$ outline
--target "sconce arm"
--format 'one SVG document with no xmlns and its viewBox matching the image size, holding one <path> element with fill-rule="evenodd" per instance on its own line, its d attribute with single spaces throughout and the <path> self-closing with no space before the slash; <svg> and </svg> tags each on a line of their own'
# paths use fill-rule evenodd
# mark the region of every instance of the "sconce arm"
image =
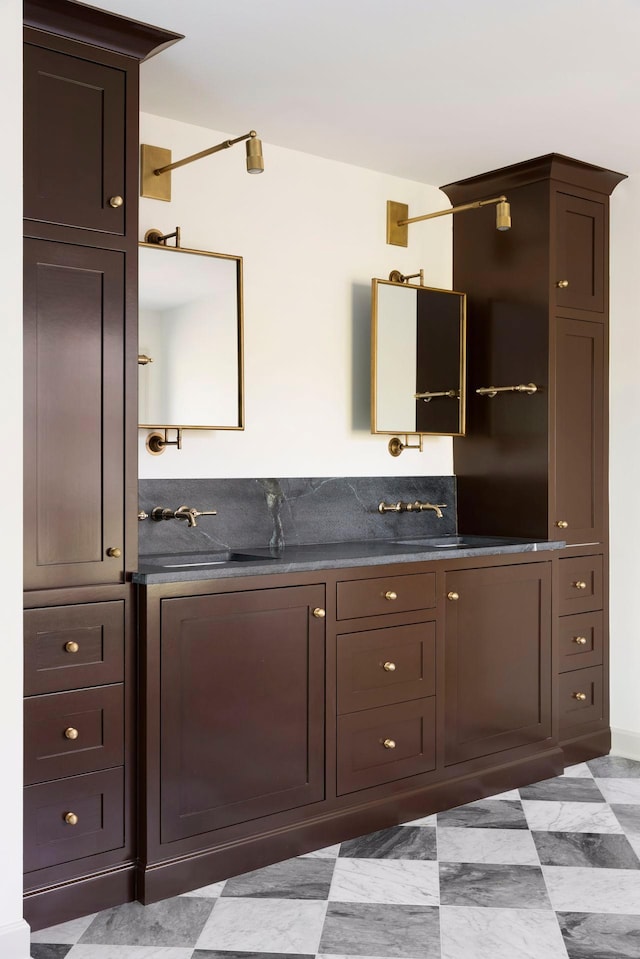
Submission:
<svg viewBox="0 0 640 959">
<path fill-rule="evenodd" d="M 212 147 L 182 159 L 153 170 L 154 175 L 159 176 L 162 174 L 178 168 L 205 157 L 229 148 L 238 143 L 257 136 L 256 131 L 252 130 L 247 133 L 236 138 L 224 141 Z"/>
</svg>

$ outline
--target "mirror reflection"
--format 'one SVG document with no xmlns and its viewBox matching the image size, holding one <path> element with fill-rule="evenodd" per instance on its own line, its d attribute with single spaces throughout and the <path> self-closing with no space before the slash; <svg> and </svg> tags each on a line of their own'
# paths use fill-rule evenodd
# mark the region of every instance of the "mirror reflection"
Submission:
<svg viewBox="0 0 640 959">
<path fill-rule="evenodd" d="M 464 399 L 465 357 L 466 295 L 461 293 L 382 280 L 372 279 L 372 433 L 463 435 L 465 426 L 465 403 Z"/>
<path fill-rule="evenodd" d="M 243 429 L 242 288 L 242 257 L 141 242 L 139 252 L 139 426 L 153 428 L 172 427 L 210 429 Z"/>
</svg>

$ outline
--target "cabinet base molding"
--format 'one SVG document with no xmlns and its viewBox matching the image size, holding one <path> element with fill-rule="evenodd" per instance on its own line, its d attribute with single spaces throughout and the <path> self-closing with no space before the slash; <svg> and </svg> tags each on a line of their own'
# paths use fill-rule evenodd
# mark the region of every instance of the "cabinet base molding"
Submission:
<svg viewBox="0 0 640 959">
<path fill-rule="evenodd" d="M 25 920 L 19 920 L 17 921 L 0 927 L 0 954 L 6 959 L 29 959 L 30 953 L 30 930 L 29 926 Z"/>
<path fill-rule="evenodd" d="M 146 905 L 237 875 L 330 845 L 515 788 L 559 775 L 563 771 L 562 751 L 555 746 L 535 756 L 513 761 L 425 787 L 329 812 L 325 815 L 296 822 L 276 830 L 260 833 L 188 856 L 139 867 L 137 886 L 137 899 Z"/>
<path fill-rule="evenodd" d="M 564 767 L 575 765 L 608 754 L 611 749 L 611 729 L 607 728 L 594 731 L 569 740 L 563 741 L 561 745 L 564 756 Z"/>
<path fill-rule="evenodd" d="M 28 894 L 24 897 L 24 916 L 34 931 L 135 900 L 135 869 L 132 863 L 123 868 L 88 877 Z"/>
<path fill-rule="evenodd" d="M 612 741 L 611 750 L 612 754 L 618 756 L 638 761 L 640 761 L 640 732 L 636 732 L 628 730 L 619 729 L 612 727 L 611 730 Z"/>
</svg>

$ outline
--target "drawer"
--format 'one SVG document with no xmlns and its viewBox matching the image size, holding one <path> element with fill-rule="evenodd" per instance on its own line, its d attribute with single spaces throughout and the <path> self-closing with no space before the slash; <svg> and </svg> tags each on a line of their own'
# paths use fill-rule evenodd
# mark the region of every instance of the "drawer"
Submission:
<svg viewBox="0 0 640 959">
<path fill-rule="evenodd" d="M 24 871 L 39 869 L 122 847 L 124 843 L 124 770 L 120 767 L 99 772 L 43 784 L 26 787 L 24 791 Z"/>
<path fill-rule="evenodd" d="M 601 665 L 603 660 L 604 632 L 604 621 L 602 612 L 593 612 L 560 618 L 558 629 L 559 667 L 560 672 L 593 666 Z"/>
<path fill-rule="evenodd" d="M 337 791 L 339 795 L 426 772 L 435 768 L 435 697 L 367 710 L 338 717 L 337 770 Z"/>
<path fill-rule="evenodd" d="M 601 666 L 597 666 L 564 673 L 559 677 L 560 699 L 559 707 L 560 729 L 561 734 L 580 726 L 603 720 L 603 671 Z"/>
<path fill-rule="evenodd" d="M 590 555 L 563 559 L 559 560 L 558 614 L 563 615 L 601 609 L 603 605 L 603 555 Z"/>
<path fill-rule="evenodd" d="M 356 581 L 337 583 L 337 619 L 340 620 L 433 608 L 436 604 L 435 573 L 422 573 L 420 574 L 395 575 Z"/>
<path fill-rule="evenodd" d="M 435 693 L 435 622 L 423 623 L 340 635 L 337 639 L 337 693 L 338 713 L 346 713 L 430 696 Z"/>
<path fill-rule="evenodd" d="M 123 763 L 124 742 L 123 685 L 115 685 L 91 689 L 58 693 L 26 699 L 24 704 L 25 718 L 25 784 L 31 784 L 94 771 Z"/>
<path fill-rule="evenodd" d="M 25 695 L 31 695 L 122 682 L 124 678 L 124 602 L 109 602 L 26 610 L 24 614 L 24 671 Z"/>
</svg>

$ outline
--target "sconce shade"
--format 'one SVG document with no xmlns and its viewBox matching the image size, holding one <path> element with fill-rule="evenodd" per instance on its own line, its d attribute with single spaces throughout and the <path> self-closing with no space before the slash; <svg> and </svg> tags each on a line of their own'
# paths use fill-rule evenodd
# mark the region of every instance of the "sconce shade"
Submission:
<svg viewBox="0 0 640 959">
<path fill-rule="evenodd" d="M 264 172 L 264 160 L 262 150 L 262 142 L 258 137 L 253 137 L 246 142 L 246 157 L 247 172 L 253 174 L 258 174 Z"/>
<path fill-rule="evenodd" d="M 510 203 L 507 201 L 501 201 L 496 208 L 496 229 L 499 231 L 508 231 L 511 227 Z"/>
</svg>

